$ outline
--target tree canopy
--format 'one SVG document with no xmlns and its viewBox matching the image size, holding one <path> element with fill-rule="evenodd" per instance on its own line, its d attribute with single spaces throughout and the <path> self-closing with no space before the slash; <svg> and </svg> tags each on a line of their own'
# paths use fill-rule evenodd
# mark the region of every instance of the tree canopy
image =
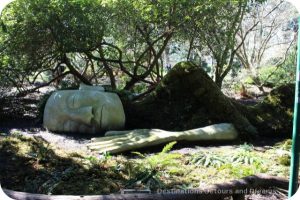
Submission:
<svg viewBox="0 0 300 200">
<path fill-rule="evenodd" d="M 238 0 L 234 1 L 220 0 L 143 0 L 139 1 L 127 0 L 16 0 L 3 11 L 1 17 L 0 55 L 1 69 L 1 80 L 6 80 L 15 86 L 21 83 L 33 84 L 41 77 L 47 81 L 44 85 L 48 85 L 56 81 L 66 79 L 76 82 L 82 82 L 88 84 L 94 84 L 103 83 L 103 79 L 115 89 L 123 89 L 141 92 L 153 89 L 160 81 L 166 72 L 167 62 L 163 55 L 168 56 L 168 51 L 178 44 L 184 44 L 190 48 L 184 53 L 187 60 L 191 60 L 191 51 L 199 51 L 202 55 L 209 54 L 216 61 L 212 67 L 214 79 L 218 86 L 222 88 L 222 83 L 236 61 L 238 51 L 246 39 L 247 35 L 238 40 L 237 35 L 241 29 L 243 17 L 250 11 L 251 6 L 260 4 L 265 1 L 258 1 Z M 144 89 L 137 89 L 142 85 Z"/>
</svg>

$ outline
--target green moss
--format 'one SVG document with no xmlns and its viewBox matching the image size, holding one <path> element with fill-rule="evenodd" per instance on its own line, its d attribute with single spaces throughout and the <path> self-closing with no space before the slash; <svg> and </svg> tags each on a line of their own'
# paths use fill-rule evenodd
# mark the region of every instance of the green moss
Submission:
<svg viewBox="0 0 300 200">
<path fill-rule="evenodd" d="M 292 141 L 293 143 L 292 139 L 287 139 L 283 141 L 275 144 L 275 147 L 279 149 L 285 150 L 286 151 L 290 151 L 292 147 Z"/>
<path fill-rule="evenodd" d="M 254 84 L 254 81 L 252 77 L 251 76 L 247 76 L 249 77 L 246 77 L 244 81 L 243 80 L 244 84 L 251 84 L 249 85 Z"/>
<path fill-rule="evenodd" d="M 168 169 L 167 172 L 168 173 L 171 175 L 180 176 L 184 176 L 186 173 L 186 169 L 182 168 L 174 167 L 172 167 Z"/>
<path fill-rule="evenodd" d="M 202 127 L 205 126 L 216 123 L 222 123 L 226 122 L 233 123 L 240 133 L 243 138 L 247 138 L 250 134 L 255 134 L 255 129 L 249 122 L 236 108 L 232 103 L 231 100 L 224 95 L 213 81 L 201 67 L 202 66 L 197 66 L 190 62 L 181 62 L 176 64 L 162 80 L 155 90 L 155 91 L 143 99 L 130 105 L 126 106 L 125 110 L 127 122 L 127 128 L 159 128 L 167 130 L 184 130 Z"/>
<path fill-rule="evenodd" d="M 289 118 L 293 118 L 293 109 L 292 108 L 288 108 L 285 112 L 285 113 Z"/>
<path fill-rule="evenodd" d="M 290 84 L 288 85 L 284 85 L 274 89 L 264 100 L 263 102 L 253 107 L 249 107 L 245 109 L 247 113 L 245 113 L 247 117 L 255 127 L 257 127 L 260 134 L 265 136 L 290 137 L 292 132 L 293 115 L 294 93 L 294 85 Z"/>
<path fill-rule="evenodd" d="M 269 95 L 268 94 L 266 103 L 272 106 L 279 106 L 281 102 L 280 103 L 280 98 L 277 96 Z"/>
<path fill-rule="evenodd" d="M 278 162 L 282 165 L 286 166 L 290 166 L 290 156 L 288 155 L 284 155 L 278 158 Z"/>
</svg>

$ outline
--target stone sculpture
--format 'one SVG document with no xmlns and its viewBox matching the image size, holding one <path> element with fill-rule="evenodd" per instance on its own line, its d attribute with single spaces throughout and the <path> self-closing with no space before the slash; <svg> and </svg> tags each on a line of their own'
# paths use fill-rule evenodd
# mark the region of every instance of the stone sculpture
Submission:
<svg viewBox="0 0 300 200">
<path fill-rule="evenodd" d="M 216 124 L 200 128 L 184 131 L 171 132 L 158 129 L 138 129 L 130 131 L 111 131 L 107 132 L 105 137 L 94 138 L 90 144 L 88 144 L 88 148 L 93 151 L 96 151 L 100 153 L 108 152 L 113 153 L 118 153 L 126 151 L 165 143 L 173 141 L 227 141 L 234 140 L 238 138 L 238 132 L 232 124 L 226 123 L 222 123 L 220 124 Z"/>
<path fill-rule="evenodd" d="M 118 130 L 123 128 L 125 124 L 125 115 L 122 103 L 117 94 L 113 93 L 105 92 L 104 89 L 98 86 L 91 86 L 81 85 L 79 90 L 68 90 L 56 91 L 51 95 L 46 104 L 43 117 L 44 127 L 51 131 L 83 133 L 97 133 L 109 130 Z"/>
</svg>

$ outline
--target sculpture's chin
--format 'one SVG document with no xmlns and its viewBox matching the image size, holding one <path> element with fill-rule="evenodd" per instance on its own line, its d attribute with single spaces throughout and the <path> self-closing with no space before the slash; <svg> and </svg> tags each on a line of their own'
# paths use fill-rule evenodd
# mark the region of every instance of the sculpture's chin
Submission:
<svg viewBox="0 0 300 200">
<path fill-rule="evenodd" d="M 102 109 L 101 116 L 102 116 L 101 121 L 101 129 L 104 130 L 117 130 L 123 128 L 125 123 L 125 115 L 123 111 L 117 108 L 111 106 L 105 105 L 104 105 Z"/>
<path fill-rule="evenodd" d="M 77 131 L 74 132 L 77 132 L 85 134 L 90 134 L 88 133 L 94 134 L 98 132 L 95 126 L 91 126 L 81 125 Z"/>
</svg>

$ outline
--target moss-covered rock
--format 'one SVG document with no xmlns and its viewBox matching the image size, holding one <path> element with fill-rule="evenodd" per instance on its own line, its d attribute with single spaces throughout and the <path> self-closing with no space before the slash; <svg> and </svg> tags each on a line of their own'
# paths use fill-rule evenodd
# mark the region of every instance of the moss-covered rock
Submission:
<svg viewBox="0 0 300 200">
<path fill-rule="evenodd" d="M 233 123 L 242 135 L 246 137 L 250 134 L 255 134 L 256 132 L 255 128 L 249 122 L 236 108 L 229 98 L 224 95 L 213 81 L 201 67 L 197 66 L 190 62 L 181 62 L 174 66 L 172 70 L 167 74 L 153 92 L 141 100 L 130 104 L 125 105 L 125 110 L 127 122 L 127 128 L 158 128 L 168 130 L 186 130 L 206 126 L 211 124 L 227 122 L 229 123 Z"/>
<path fill-rule="evenodd" d="M 295 88 L 293 84 L 289 84 L 287 85 L 283 85 L 271 91 L 269 95 L 265 98 L 263 102 L 253 107 L 248 107 L 247 117 L 251 122 L 258 130 L 261 135 L 268 136 L 285 137 L 290 137 L 292 132 L 293 117 L 293 113 L 294 97 Z"/>
</svg>

